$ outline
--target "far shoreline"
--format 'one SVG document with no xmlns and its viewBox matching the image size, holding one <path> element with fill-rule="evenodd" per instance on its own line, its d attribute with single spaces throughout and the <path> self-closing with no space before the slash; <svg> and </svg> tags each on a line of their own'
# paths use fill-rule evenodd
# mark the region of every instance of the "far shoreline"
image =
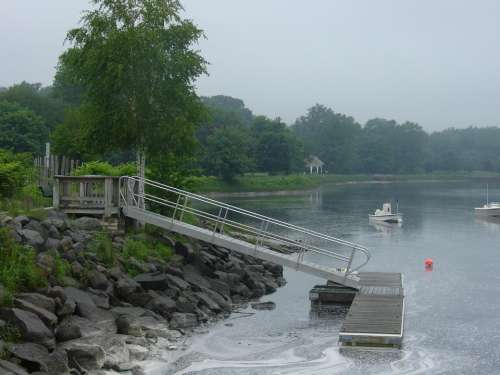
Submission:
<svg viewBox="0 0 500 375">
<path fill-rule="evenodd" d="M 447 173 L 437 173 L 402 175 L 285 175 L 279 175 L 273 176 L 256 174 L 241 176 L 231 183 L 223 181 L 214 177 L 196 177 L 194 183 L 196 192 L 215 198 L 220 197 L 246 197 L 279 196 L 300 195 L 317 191 L 322 185 L 332 185 L 336 186 L 362 184 L 404 183 L 413 182 L 426 183 L 449 182 L 455 182 L 471 180 L 495 180 L 500 179 L 500 174 L 488 172 L 477 171 L 451 174 Z"/>
</svg>

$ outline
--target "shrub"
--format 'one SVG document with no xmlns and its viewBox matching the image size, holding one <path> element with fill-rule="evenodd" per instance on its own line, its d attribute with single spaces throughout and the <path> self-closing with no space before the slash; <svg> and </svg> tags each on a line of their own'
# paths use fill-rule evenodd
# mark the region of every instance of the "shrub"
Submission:
<svg viewBox="0 0 500 375">
<path fill-rule="evenodd" d="M 150 239 L 137 237 L 135 238 L 128 238 L 125 243 L 123 250 L 123 254 L 125 258 L 133 257 L 141 261 L 148 261 L 149 258 L 155 259 L 163 261 L 168 261 L 173 253 L 171 248 L 157 241 Z"/>
<path fill-rule="evenodd" d="M 72 172 L 74 176 L 90 175 L 100 175 L 113 176 L 136 175 L 136 167 L 134 163 L 130 163 L 122 164 L 114 166 L 106 162 L 98 161 L 91 161 L 84 164 Z"/>
<path fill-rule="evenodd" d="M 91 242 L 89 246 L 89 250 L 95 254 L 100 261 L 108 266 L 113 266 L 116 262 L 116 255 L 112 243 L 110 236 L 105 231 L 98 233 Z"/>
<path fill-rule="evenodd" d="M 46 285 L 46 280 L 41 269 L 36 265 L 36 254 L 34 250 L 30 248 L 22 246 L 16 243 L 6 228 L 0 228 L 0 283 L 5 287 L 5 294 L 3 299 L 0 303 L 6 304 L 10 304 L 12 300 L 12 296 L 19 291 L 29 291 Z"/>
</svg>

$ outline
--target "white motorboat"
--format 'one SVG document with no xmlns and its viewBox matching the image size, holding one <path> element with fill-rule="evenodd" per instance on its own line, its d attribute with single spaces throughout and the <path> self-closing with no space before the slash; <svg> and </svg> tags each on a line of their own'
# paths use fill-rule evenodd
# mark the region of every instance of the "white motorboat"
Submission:
<svg viewBox="0 0 500 375">
<path fill-rule="evenodd" d="M 480 216 L 496 217 L 500 217 L 500 202 L 489 202 L 489 191 L 488 186 L 487 184 L 486 197 L 486 204 L 481 207 L 476 207 L 475 209 L 475 213 Z"/>
<path fill-rule="evenodd" d="M 373 222 L 382 222 L 394 224 L 400 223 L 403 221 L 402 214 L 399 213 L 397 208 L 396 213 L 392 213 L 392 208 L 391 203 L 384 203 L 382 209 L 377 209 L 374 213 L 369 215 L 369 220 Z"/>
</svg>

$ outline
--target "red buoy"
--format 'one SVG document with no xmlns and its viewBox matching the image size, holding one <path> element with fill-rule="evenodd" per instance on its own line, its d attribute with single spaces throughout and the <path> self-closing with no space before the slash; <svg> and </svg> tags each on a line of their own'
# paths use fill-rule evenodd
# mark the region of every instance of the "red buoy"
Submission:
<svg viewBox="0 0 500 375">
<path fill-rule="evenodd" d="M 424 261 L 424 263 L 426 270 L 432 270 L 433 266 L 433 260 L 430 258 L 426 258 Z"/>
</svg>

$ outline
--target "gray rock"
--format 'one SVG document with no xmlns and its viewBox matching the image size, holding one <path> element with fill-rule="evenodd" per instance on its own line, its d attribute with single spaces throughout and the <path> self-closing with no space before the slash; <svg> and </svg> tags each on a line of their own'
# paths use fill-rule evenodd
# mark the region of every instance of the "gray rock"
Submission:
<svg viewBox="0 0 500 375">
<path fill-rule="evenodd" d="M 56 328 L 55 335 L 58 342 L 63 342 L 73 340 L 82 337 L 81 327 L 78 325 L 67 322 L 60 325 Z"/>
<path fill-rule="evenodd" d="M 234 294 L 239 295 L 246 299 L 250 298 L 252 294 L 251 290 L 244 284 L 242 283 L 240 283 L 231 287 L 231 296 L 236 295 Z"/>
<path fill-rule="evenodd" d="M 73 246 L 73 242 L 71 238 L 72 237 L 64 236 L 61 240 L 60 244 L 62 248 L 63 251 L 69 251 Z"/>
<path fill-rule="evenodd" d="M 93 322 L 88 319 L 73 315 L 74 316 L 69 316 L 63 319 L 59 326 L 56 329 L 56 336 L 59 341 L 66 341 L 71 340 L 68 338 L 74 339 L 82 337 L 92 337 L 104 334 L 106 332 L 106 327 L 100 326 L 98 322 Z M 77 337 L 71 337 L 73 336 L 79 336 Z"/>
<path fill-rule="evenodd" d="M 229 297 L 230 295 L 230 286 L 228 285 L 233 285 L 238 283 L 230 284 L 218 279 L 208 279 L 210 285 L 210 289 L 214 290 L 222 295 Z M 207 288 L 203 288 L 201 289 L 205 289 Z"/>
<path fill-rule="evenodd" d="M 196 310 L 196 304 L 189 300 L 185 297 L 181 296 L 177 299 L 176 304 L 176 308 L 179 312 L 186 313 L 194 313 Z"/>
<path fill-rule="evenodd" d="M 76 308 L 76 302 L 71 299 L 66 299 L 57 309 L 57 313 L 56 315 L 60 318 L 71 315 L 75 312 Z"/>
<path fill-rule="evenodd" d="M 120 334 L 138 337 L 142 337 L 144 334 L 141 327 L 137 325 L 135 325 L 133 320 L 134 319 L 129 316 L 124 315 L 120 316 L 116 319 L 117 330 L 117 333 Z"/>
<path fill-rule="evenodd" d="M 201 275 L 199 273 L 194 267 L 190 266 L 186 266 L 184 270 L 184 274 L 183 276 L 185 281 L 189 283 L 193 288 L 195 290 L 201 290 L 201 288 L 210 288 L 210 284 L 209 284 L 208 280 Z"/>
<path fill-rule="evenodd" d="M 98 370 L 102 368 L 105 362 L 105 353 L 102 347 L 96 344 L 92 344 L 80 342 L 77 340 L 73 340 L 63 345 L 64 350 L 66 350 L 70 364 L 77 368 L 82 368 L 86 370 Z"/>
<path fill-rule="evenodd" d="M 89 288 L 88 293 L 88 294 L 91 298 L 97 307 L 107 310 L 110 309 L 110 303 L 108 294 L 107 294 L 103 291 Z"/>
<path fill-rule="evenodd" d="M 272 273 L 275 277 L 282 277 L 283 275 L 283 267 L 280 265 L 275 264 L 270 262 L 263 262 L 263 267 L 264 265 L 265 269 Z"/>
<path fill-rule="evenodd" d="M 140 284 L 138 283 L 134 280 L 128 277 L 124 276 L 120 278 L 119 278 L 117 282 L 115 284 L 115 291 L 118 297 L 125 299 L 130 295 L 140 288 Z"/>
<path fill-rule="evenodd" d="M 149 354 L 149 350 L 145 347 L 137 345 L 132 345 L 128 344 L 127 347 L 129 351 L 130 355 L 130 360 L 133 361 L 142 361 L 146 360 Z"/>
<path fill-rule="evenodd" d="M 54 227 L 59 231 L 63 231 L 67 229 L 68 225 L 67 220 L 59 218 L 48 218 L 42 222 L 47 228 Z"/>
<path fill-rule="evenodd" d="M 226 312 L 230 312 L 232 309 L 232 303 L 231 299 L 227 296 L 222 295 L 218 293 L 215 291 L 208 289 L 204 289 L 203 292 L 219 305 L 222 310 Z"/>
<path fill-rule="evenodd" d="M 263 280 L 266 290 L 266 294 L 270 294 L 275 292 L 279 286 L 279 285 L 270 278 L 266 278 Z"/>
<path fill-rule="evenodd" d="M 21 298 L 15 298 L 13 302 L 15 306 L 23 310 L 31 312 L 37 315 L 47 327 L 52 328 L 56 325 L 58 320 L 57 316 L 53 313 L 43 308 L 37 306 Z"/>
<path fill-rule="evenodd" d="M 5 361 L 0 359 L 0 374 L 5 375 L 28 375 L 28 372 L 24 369 L 17 365 L 13 363 Z"/>
<path fill-rule="evenodd" d="M 182 279 L 176 276 L 170 274 L 166 274 L 167 279 L 170 286 L 174 286 L 180 290 L 185 290 L 190 288 L 190 284 Z"/>
<path fill-rule="evenodd" d="M 222 311 L 220 310 L 222 310 L 218 304 L 204 292 L 197 292 L 196 294 L 197 296 L 201 302 L 203 304 L 210 310 L 217 313 Z"/>
<path fill-rule="evenodd" d="M 81 316 L 90 319 L 94 317 L 97 312 L 97 306 L 89 295 L 89 294 L 79 289 L 72 287 L 66 287 L 64 290 L 67 297 L 75 301 L 76 305 L 76 313 Z"/>
<path fill-rule="evenodd" d="M 59 239 L 51 238 L 49 237 L 46 241 L 44 245 L 44 248 L 47 250 L 54 250 L 58 251 L 62 249 L 61 242 Z"/>
<path fill-rule="evenodd" d="M 153 299 L 157 297 L 156 295 L 152 295 L 151 291 L 147 291 L 149 292 L 138 292 L 132 293 L 125 298 L 124 299 L 133 305 L 143 307 L 149 304 Z"/>
<path fill-rule="evenodd" d="M 146 273 L 140 274 L 133 279 L 140 284 L 144 289 L 149 290 L 149 289 L 156 290 L 163 290 L 168 288 L 168 276 L 172 277 L 171 275 L 160 273 Z"/>
<path fill-rule="evenodd" d="M 108 280 L 104 274 L 98 271 L 94 270 L 93 270 L 88 273 L 88 280 L 91 287 L 95 289 L 105 290 L 108 288 L 109 284 Z"/>
<path fill-rule="evenodd" d="M 49 349 L 53 349 L 55 345 L 55 341 L 53 333 L 49 330 L 38 316 L 34 313 L 16 308 L 9 308 L 7 309 L 2 309 L 0 314 L 2 318 L 14 325 L 19 331 L 23 340 L 44 345 Z"/>
<path fill-rule="evenodd" d="M 71 225 L 74 228 L 78 230 L 95 231 L 100 230 L 102 229 L 102 225 L 101 223 L 98 219 L 89 217 L 82 217 L 73 221 Z"/>
<path fill-rule="evenodd" d="M 48 237 L 48 234 L 46 228 L 39 222 L 35 220 L 31 220 L 30 222 L 25 225 L 24 224 L 24 229 L 27 230 L 31 230 L 39 233 L 45 241 Z"/>
<path fill-rule="evenodd" d="M 43 371 L 53 375 L 69 374 L 68 361 L 65 351 L 57 350 L 50 354 L 46 348 L 38 344 L 30 343 L 22 343 L 20 344 L 14 344 L 8 347 L 11 355 L 19 359 L 24 366 L 32 371 Z"/>
<path fill-rule="evenodd" d="M 49 238 L 53 238 L 56 239 L 61 240 L 63 237 L 59 231 L 55 226 L 51 225 L 48 229 L 48 234 Z"/>
<path fill-rule="evenodd" d="M 30 220 L 27 216 L 21 215 L 14 218 L 14 222 L 19 224 L 23 226 L 29 223 L 30 221 Z"/>
<path fill-rule="evenodd" d="M 271 301 L 267 301 L 269 302 L 261 302 L 251 303 L 251 307 L 256 310 L 274 310 L 276 307 L 275 303 Z"/>
<path fill-rule="evenodd" d="M 192 328 L 198 325 L 198 321 L 196 316 L 195 314 L 187 313 L 180 313 L 176 312 L 178 313 L 173 313 L 170 322 L 170 327 L 174 329 L 179 329 Z"/>
<path fill-rule="evenodd" d="M 29 229 L 22 229 L 21 234 L 25 240 L 27 244 L 38 250 L 42 249 L 45 242 L 45 240 L 39 232 Z"/>
<path fill-rule="evenodd" d="M 172 313 L 176 311 L 176 305 L 175 301 L 168 297 L 164 296 L 159 296 L 151 301 L 148 305 L 148 308 L 161 315 L 165 317 L 169 317 Z"/>
<path fill-rule="evenodd" d="M 186 262 L 190 263 L 194 261 L 196 256 L 196 252 L 192 244 L 188 243 L 183 243 L 179 241 L 176 241 L 174 247 L 175 253 L 183 257 Z"/>
</svg>

